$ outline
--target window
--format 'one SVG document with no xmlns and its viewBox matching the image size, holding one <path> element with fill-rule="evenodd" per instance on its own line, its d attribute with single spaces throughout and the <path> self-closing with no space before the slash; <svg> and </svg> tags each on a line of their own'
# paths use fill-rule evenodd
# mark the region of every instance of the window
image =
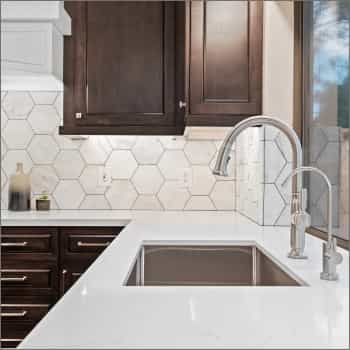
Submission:
<svg viewBox="0 0 350 350">
<path fill-rule="evenodd" d="M 331 180 L 333 192 L 333 233 L 340 238 L 349 240 L 349 26 L 350 4 L 349 0 L 341 0 L 337 1 L 312 1 L 303 3 L 303 78 L 304 82 L 303 93 L 303 144 L 305 164 L 315 166 L 324 171 Z M 324 231 L 327 224 L 327 188 L 322 178 L 315 174 L 306 174 L 305 179 L 309 192 L 309 211 L 312 217 L 312 226 L 319 231 Z"/>
</svg>

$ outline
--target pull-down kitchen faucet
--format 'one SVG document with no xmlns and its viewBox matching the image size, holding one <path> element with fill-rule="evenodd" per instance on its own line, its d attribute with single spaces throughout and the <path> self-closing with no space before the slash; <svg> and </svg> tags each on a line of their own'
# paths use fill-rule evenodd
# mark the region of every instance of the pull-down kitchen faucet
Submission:
<svg viewBox="0 0 350 350">
<path fill-rule="evenodd" d="M 327 227 L 328 235 L 328 239 L 327 243 L 323 243 L 323 247 L 322 260 L 323 269 L 320 275 L 321 279 L 333 281 L 338 279 L 338 276 L 336 272 L 336 266 L 342 262 L 342 256 L 337 250 L 337 243 L 336 238 L 332 236 L 332 207 L 333 203 L 332 194 L 332 187 L 330 182 L 327 176 L 324 172 L 317 168 L 309 166 L 294 169 L 288 177 L 283 181 L 282 186 L 285 186 L 290 179 L 295 175 L 301 174 L 303 172 L 315 172 L 322 176 L 325 181 L 327 185 L 328 193 L 327 218 L 328 222 Z"/>
<path fill-rule="evenodd" d="M 296 133 L 289 125 L 278 119 L 266 116 L 255 116 L 246 119 L 238 123 L 230 132 L 226 137 L 219 151 L 215 167 L 213 171 L 214 174 L 223 176 L 227 176 L 227 168 L 230 157 L 230 152 L 233 144 L 240 133 L 250 127 L 266 125 L 274 126 L 285 134 L 291 143 L 293 156 L 293 169 L 298 168 L 302 166 L 302 150 L 300 141 Z M 293 195 L 291 210 L 293 220 L 291 224 L 291 242 L 290 240 L 291 249 L 288 255 L 290 258 L 299 259 L 305 259 L 304 251 L 305 243 L 305 230 L 310 220 L 308 215 L 305 210 L 306 198 L 306 190 L 303 190 L 302 181 L 302 177 L 299 172 L 297 175 L 296 187 L 296 191 Z"/>
</svg>

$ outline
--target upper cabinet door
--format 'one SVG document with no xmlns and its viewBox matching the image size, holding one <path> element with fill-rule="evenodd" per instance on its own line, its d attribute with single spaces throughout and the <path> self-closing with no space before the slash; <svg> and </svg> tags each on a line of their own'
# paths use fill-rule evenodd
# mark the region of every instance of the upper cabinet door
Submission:
<svg viewBox="0 0 350 350">
<path fill-rule="evenodd" d="M 188 125 L 233 125 L 248 116 L 261 114 L 262 82 L 262 1 L 192 1 L 190 5 L 189 82 L 189 108 Z"/>
<path fill-rule="evenodd" d="M 182 134 L 184 130 L 184 109 L 179 107 L 179 102 L 185 99 L 185 3 L 154 1 L 145 2 L 129 1 L 87 1 L 85 2 L 66 2 L 66 8 L 72 18 L 72 37 L 65 40 L 65 56 L 64 79 L 65 84 L 64 125 L 61 129 L 61 133 L 98 134 Z"/>
</svg>

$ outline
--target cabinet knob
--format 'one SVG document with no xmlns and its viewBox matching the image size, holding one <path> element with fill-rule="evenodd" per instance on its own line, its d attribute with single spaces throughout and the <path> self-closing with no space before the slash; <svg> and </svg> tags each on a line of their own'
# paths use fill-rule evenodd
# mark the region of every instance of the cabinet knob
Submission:
<svg viewBox="0 0 350 350">
<path fill-rule="evenodd" d="M 183 101 L 179 101 L 179 108 L 181 109 L 186 107 L 187 105 L 187 103 Z"/>
</svg>

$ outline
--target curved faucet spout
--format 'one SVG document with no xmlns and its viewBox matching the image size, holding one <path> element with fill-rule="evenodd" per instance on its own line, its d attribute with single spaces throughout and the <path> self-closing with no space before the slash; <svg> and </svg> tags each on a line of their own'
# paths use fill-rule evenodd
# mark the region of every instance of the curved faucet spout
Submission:
<svg viewBox="0 0 350 350">
<path fill-rule="evenodd" d="M 332 192 L 332 186 L 330 181 L 326 174 L 321 170 L 315 167 L 309 166 L 303 166 L 293 170 L 282 183 L 282 186 L 285 187 L 292 177 L 298 174 L 300 174 L 304 172 L 315 172 L 317 173 L 323 178 L 327 185 L 328 191 L 328 196 L 327 215 L 328 225 L 327 223 L 328 237 L 328 242 L 331 243 L 332 239 L 332 207 L 333 203 Z"/>
<path fill-rule="evenodd" d="M 239 135 L 246 129 L 250 127 L 266 125 L 274 126 L 286 135 L 292 147 L 293 159 L 293 169 L 297 168 L 302 166 L 302 150 L 299 138 L 295 131 L 286 123 L 278 119 L 266 116 L 253 116 L 238 123 L 227 135 L 219 151 L 215 167 L 213 171 L 214 174 L 223 176 L 227 176 L 227 168 L 230 157 L 231 148 Z M 299 232 L 297 232 L 297 225 L 292 222 L 291 227 L 291 250 L 288 256 L 294 259 L 305 259 L 306 257 L 303 252 L 304 248 L 305 232 L 299 228 Z M 302 187 L 303 187 L 301 174 L 298 174 L 295 188 L 296 190 L 294 196 L 297 198 L 293 201 L 294 205 L 291 206 L 291 211 L 292 215 L 295 214 L 296 209 L 299 205 L 300 198 L 302 195 Z"/>
<path fill-rule="evenodd" d="M 291 144 L 293 153 L 293 169 L 302 166 L 302 150 L 299 138 L 295 131 L 286 123 L 278 119 L 266 116 L 252 116 L 236 124 L 226 137 L 219 151 L 215 167 L 213 171 L 214 174 L 223 176 L 227 176 L 227 166 L 230 159 L 230 152 L 233 144 L 241 132 L 250 127 L 265 125 L 274 126 L 285 134 L 288 138 Z M 302 177 L 298 175 L 297 182 L 297 189 L 299 193 L 302 188 Z"/>
</svg>

